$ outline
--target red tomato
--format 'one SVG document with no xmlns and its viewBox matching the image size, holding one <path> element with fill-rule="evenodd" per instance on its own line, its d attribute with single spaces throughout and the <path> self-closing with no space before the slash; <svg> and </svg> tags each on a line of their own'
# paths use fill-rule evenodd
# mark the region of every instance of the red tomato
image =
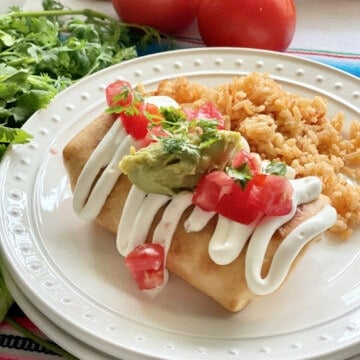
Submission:
<svg viewBox="0 0 360 360">
<path fill-rule="evenodd" d="M 164 130 L 161 126 L 157 125 L 148 130 L 148 131 L 142 142 L 142 147 L 145 147 L 151 144 L 152 143 L 157 141 L 157 138 L 162 137 L 167 137 L 168 135 L 168 133 L 164 131 Z"/>
<path fill-rule="evenodd" d="M 214 171 L 201 177 L 195 189 L 193 196 L 193 203 L 206 211 L 214 211 L 226 217 L 244 224 L 249 224 L 256 218 L 259 213 L 258 209 L 247 202 L 247 193 L 240 188 L 228 174 L 222 171 Z"/>
<path fill-rule="evenodd" d="M 167 33 L 174 33 L 184 29 L 186 27 L 194 20 L 197 14 L 198 0 L 112 0 L 113 7 L 123 22 L 151 26 L 162 32 Z"/>
<path fill-rule="evenodd" d="M 153 124 L 161 124 L 161 123 L 164 119 L 159 109 L 155 104 L 149 103 L 145 103 L 143 109 L 143 111 L 144 113 Z"/>
<path fill-rule="evenodd" d="M 256 174 L 248 183 L 246 187 L 246 191 L 248 195 L 248 202 L 261 211 L 268 215 L 276 216 L 288 214 L 291 210 L 292 206 L 292 200 L 293 188 L 290 183 L 285 177 L 269 174 Z"/>
<path fill-rule="evenodd" d="M 133 251 L 129 253 L 125 260 L 126 265 L 130 271 L 139 288 L 141 290 L 154 288 L 161 285 L 164 279 L 164 263 L 165 255 L 164 248 L 161 244 L 154 243 L 145 244 L 135 247 Z"/>
<path fill-rule="evenodd" d="M 139 103 L 133 108 L 129 108 L 128 113 L 126 110 L 120 114 L 120 118 L 125 129 L 127 133 L 133 137 L 136 140 L 144 139 L 148 133 L 148 128 L 150 117 L 154 116 L 155 122 L 160 121 L 158 118 L 160 115 L 159 109 L 155 105 L 146 103 Z"/>
<path fill-rule="evenodd" d="M 185 113 L 186 113 L 188 119 L 213 119 L 218 121 L 218 129 L 221 130 L 225 128 L 225 121 L 223 115 L 222 115 L 214 104 L 210 102 L 207 102 L 201 106 L 197 109 L 185 109 Z"/>
<path fill-rule="evenodd" d="M 283 51 L 288 47 L 293 37 L 296 26 L 296 12 L 295 5 L 293 0 L 199 0 L 198 19 L 198 26 L 200 34 L 206 45 L 211 46 L 232 46 L 256 48 Z"/>
<path fill-rule="evenodd" d="M 138 112 L 134 114 L 125 112 L 120 114 L 120 118 L 125 129 L 127 133 L 133 137 L 133 139 L 138 140 L 142 139 L 146 136 L 147 132 L 148 120 L 146 116 L 144 114 L 142 110 L 142 103 L 139 110 L 138 108 Z"/>
<path fill-rule="evenodd" d="M 261 168 L 261 162 L 255 155 L 248 152 L 244 150 L 240 150 L 237 155 L 233 158 L 232 162 L 232 166 L 233 168 L 237 168 L 241 166 L 242 164 L 247 163 L 250 169 L 252 175 L 256 174 L 256 173 L 260 172 Z"/>
<path fill-rule="evenodd" d="M 120 80 L 112 83 L 107 86 L 105 92 L 108 106 L 126 106 L 130 105 L 133 99 L 132 87 L 131 86 L 129 82 Z"/>
<path fill-rule="evenodd" d="M 206 211 L 215 211 L 218 203 L 221 197 L 226 193 L 230 193 L 232 188 L 233 181 L 225 172 L 221 171 L 214 171 L 207 174 L 205 174 L 200 178 L 198 183 L 195 189 L 192 200 L 194 204 L 198 206 L 202 209 Z"/>
<path fill-rule="evenodd" d="M 227 193 L 222 196 L 219 201 L 217 205 L 216 211 L 223 216 L 243 224 L 249 224 L 255 220 L 260 213 L 259 209 L 252 205 L 248 200 L 248 194 L 246 191 L 242 190 L 240 186 L 233 181 L 231 193 Z"/>
</svg>

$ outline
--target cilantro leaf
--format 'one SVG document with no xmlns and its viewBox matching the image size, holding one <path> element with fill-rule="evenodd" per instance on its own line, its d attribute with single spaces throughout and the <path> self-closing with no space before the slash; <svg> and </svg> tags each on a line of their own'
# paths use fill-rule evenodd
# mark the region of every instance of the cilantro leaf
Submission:
<svg viewBox="0 0 360 360">
<path fill-rule="evenodd" d="M 163 115 L 164 119 L 162 123 L 162 127 L 166 130 L 172 132 L 177 132 L 181 131 L 186 132 L 187 128 L 183 126 L 185 125 L 186 127 L 186 116 L 184 112 L 180 109 L 179 109 L 172 107 L 161 107 L 159 112 Z"/>
<path fill-rule="evenodd" d="M 29 142 L 32 137 L 32 136 L 25 131 L 21 129 L 11 128 L 0 125 L 0 143 L 5 144 L 24 144 Z"/>
<path fill-rule="evenodd" d="M 190 143 L 185 141 L 185 139 L 177 137 L 165 137 L 160 139 L 163 145 L 163 151 L 172 154 L 187 154 L 191 156 L 199 156 L 198 154 L 198 150 L 196 146 Z"/>
<path fill-rule="evenodd" d="M 252 177 L 252 176 L 249 165 L 245 162 L 238 167 L 237 168 L 227 167 L 226 170 L 229 176 L 230 176 L 240 185 L 242 189 L 245 189 L 246 185 L 248 182 Z"/>
<path fill-rule="evenodd" d="M 196 121 L 196 125 L 200 127 L 202 131 L 200 138 L 201 139 L 200 148 L 203 148 L 208 147 L 218 140 L 220 136 L 218 129 L 218 120 L 200 119 Z"/>
<path fill-rule="evenodd" d="M 282 176 L 285 176 L 287 169 L 287 165 L 281 162 L 271 161 L 263 170 L 264 173 Z"/>
</svg>

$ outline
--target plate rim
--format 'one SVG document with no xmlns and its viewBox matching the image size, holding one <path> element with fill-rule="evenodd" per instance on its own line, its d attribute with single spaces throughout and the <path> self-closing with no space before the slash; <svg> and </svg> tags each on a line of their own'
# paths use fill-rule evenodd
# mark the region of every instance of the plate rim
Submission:
<svg viewBox="0 0 360 360">
<path fill-rule="evenodd" d="M 191 48 L 149 55 L 131 60 L 117 65 L 114 65 L 91 76 L 80 80 L 74 85 L 65 90 L 56 96 L 52 104 L 55 103 L 85 84 L 92 81 L 97 78 L 101 78 L 102 75 L 128 67 L 135 66 L 147 62 L 158 62 L 165 57 L 171 57 L 181 60 L 184 56 L 195 55 L 203 57 L 206 55 L 217 56 L 221 57 L 224 53 L 229 54 L 237 53 L 240 56 L 247 56 L 247 54 L 265 56 L 288 61 L 294 61 L 307 66 L 320 68 L 327 72 L 330 71 L 336 79 L 346 79 L 351 83 L 360 83 L 360 80 L 354 76 L 326 65 L 317 62 L 312 60 L 297 57 L 297 56 L 280 53 L 275 53 L 270 51 L 247 49 L 221 48 Z M 16 272 L 12 267 L 11 261 L 5 255 L 7 266 L 11 274 L 17 282 L 23 283 L 23 279 Z M 26 129 L 31 129 L 31 123 L 41 116 L 42 111 L 34 114 L 27 122 L 24 127 Z M 0 183 L 1 181 L 1 174 L 6 162 L 9 161 L 12 151 L 8 151 L 0 165 Z M 32 290 L 25 287 L 24 294 L 30 295 L 31 300 L 35 299 L 34 294 L 31 294 Z M 53 318 L 55 314 L 50 314 L 49 318 L 58 324 L 59 319 Z M 258 71 L 261 71 L 261 61 L 254 67 L 259 66 Z M 298 74 L 300 80 L 304 74 L 299 71 Z M 67 324 L 59 324 L 59 327 L 66 328 Z M 1 251 L 6 253 L 3 244 Z M 355 91 L 352 96 L 357 99 Z M 279 69 L 281 76 L 282 76 L 282 69 Z M 338 91 L 341 95 L 341 86 Z M 156 71 L 161 73 L 161 69 Z M 357 110 L 356 104 L 354 109 Z M 359 342 L 360 338 L 356 341 Z M 49 311 L 49 309 L 44 310 Z"/>
</svg>

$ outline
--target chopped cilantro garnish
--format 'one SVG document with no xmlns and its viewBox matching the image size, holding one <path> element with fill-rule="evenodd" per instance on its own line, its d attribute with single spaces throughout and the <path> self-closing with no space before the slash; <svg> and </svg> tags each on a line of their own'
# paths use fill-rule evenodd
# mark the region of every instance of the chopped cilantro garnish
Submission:
<svg viewBox="0 0 360 360">
<path fill-rule="evenodd" d="M 187 120 L 183 110 L 170 107 L 162 107 L 160 111 L 164 118 L 161 124 L 164 130 L 166 131 L 170 138 L 163 139 L 164 144 L 169 142 L 170 146 L 163 147 L 165 151 L 173 152 L 175 148 L 179 150 L 191 147 L 192 151 L 196 149 L 203 149 L 210 146 L 221 137 L 217 128 L 218 124 L 217 120 L 197 119 Z"/>
<path fill-rule="evenodd" d="M 184 139 L 176 137 L 165 137 L 161 139 L 161 140 L 163 144 L 163 150 L 168 153 L 173 154 L 185 154 L 183 155 L 190 154 L 188 155 L 193 154 L 197 152 L 197 150 L 196 146 L 188 142 L 184 141 Z"/>
<path fill-rule="evenodd" d="M 184 128 L 184 124 L 186 124 L 186 116 L 184 112 L 180 109 L 177 109 L 173 107 L 160 107 L 160 112 L 164 118 L 164 119 L 161 125 L 166 130 L 172 133 L 179 131 L 181 132 Z"/>
<path fill-rule="evenodd" d="M 231 176 L 241 187 L 243 190 L 248 182 L 252 177 L 252 176 L 249 165 L 245 162 L 238 167 L 236 168 L 228 167 L 227 166 L 226 171 L 230 177 Z"/>
<path fill-rule="evenodd" d="M 285 176 L 287 169 L 287 165 L 281 162 L 271 161 L 263 170 L 264 173 L 282 176 Z"/>
<path fill-rule="evenodd" d="M 197 121 L 197 125 L 201 128 L 202 132 L 200 136 L 201 140 L 200 147 L 203 148 L 207 147 L 214 143 L 215 141 L 219 139 L 219 132 L 217 128 L 218 126 L 218 121 L 216 120 L 207 120 L 201 119 Z"/>
</svg>

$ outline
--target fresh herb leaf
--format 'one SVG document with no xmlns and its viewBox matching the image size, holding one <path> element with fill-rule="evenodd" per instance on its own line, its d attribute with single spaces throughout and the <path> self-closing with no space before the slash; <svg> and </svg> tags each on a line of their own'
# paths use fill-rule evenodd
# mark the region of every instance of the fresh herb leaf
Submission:
<svg viewBox="0 0 360 360">
<path fill-rule="evenodd" d="M 187 131 L 187 127 L 185 129 L 184 125 L 187 126 L 186 121 L 187 122 L 185 113 L 180 109 L 179 109 L 172 107 L 161 107 L 160 112 L 164 119 L 161 125 L 166 130 L 173 133 L 181 131 L 185 132 Z"/>
<path fill-rule="evenodd" d="M 9 144 L 24 144 L 29 142 L 32 138 L 32 136 L 25 131 L 21 129 L 11 128 L 0 125 L 0 159 L 4 154 Z"/>
<path fill-rule="evenodd" d="M 198 150 L 196 146 L 190 143 L 185 141 L 183 138 L 177 137 L 171 136 L 173 137 L 165 137 L 160 139 L 163 145 L 163 151 L 172 154 L 183 154 L 194 155 L 198 154 Z"/>
<path fill-rule="evenodd" d="M 230 176 L 240 185 L 242 189 L 245 189 L 246 185 L 248 182 L 252 177 L 252 176 L 249 165 L 245 162 L 238 167 L 237 168 L 227 167 L 226 170 L 229 176 Z"/>
<path fill-rule="evenodd" d="M 208 147 L 211 145 L 219 139 L 220 139 L 220 135 L 218 129 L 217 130 L 218 124 L 218 120 L 200 119 L 196 121 L 196 126 L 199 126 L 201 129 L 200 140 L 201 138 L 200 148 L 203 148 Z"/>
<path fill-rule="evenodd" d="M 164 118 L 161 124 L 164 130 L 177 137 L 177 141 L 190 142 L 194 145 L 197 144 L 198 148 L 201 149 L 208 147 L 220 138 L 220 136 L 217 128 L 218 124 L 217 120 L 201 119 L 197 119 L 187 120 L 184 110 L 171 107 L 164 107 L 159 110 Z"/>
<path fill-rule="evenodd" d="M 287 169 L 287 165 L 281 162 L 271 161 L 263 170 L 264 173 L 277 175 L 281 176 L 285 176 Z"/>
<path fill-rule="evenodd" d="M 18 129 L 10 128 L 0 125 L 0 143 L 5 144 L 24 144 L 29 142 L 32 137 L 32 136 L 25 131 L 21 129 Z"/>
</svg>

